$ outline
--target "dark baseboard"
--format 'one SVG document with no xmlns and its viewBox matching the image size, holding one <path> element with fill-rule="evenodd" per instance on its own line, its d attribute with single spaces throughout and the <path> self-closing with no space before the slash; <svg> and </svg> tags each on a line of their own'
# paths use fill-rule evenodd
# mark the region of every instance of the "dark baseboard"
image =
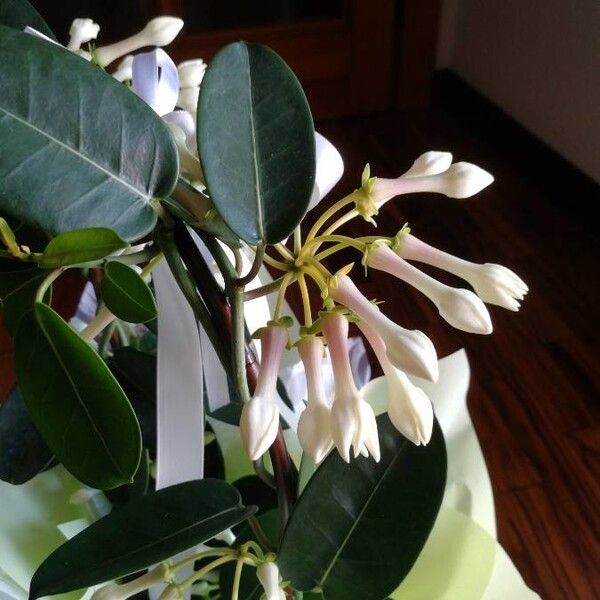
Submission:
<svg viewBox="0 0 600 600">
<path fill-rule="evenodd" d="M 433 80 L 432 101 L 432 108 L 451 112 L 478 129 L 479 134 L 486 137 L 501 152 L 510 154 L 515 160 L 531 166 L 531 172 L 539 175 L 553 192 L 553 196 L 567 194 L 561 198 L 570 202 L 578 199 L 599 201 L 599 187 L 597 183 L 487 98 L 477 91 L 454 72 L 447 69 L 435 71 Z"/>
</svg>

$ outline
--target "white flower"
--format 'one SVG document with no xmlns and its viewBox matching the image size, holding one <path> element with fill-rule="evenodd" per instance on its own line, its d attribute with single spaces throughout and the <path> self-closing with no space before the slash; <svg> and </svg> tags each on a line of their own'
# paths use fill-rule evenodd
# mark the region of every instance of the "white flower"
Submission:
<svg viewBox="0 0 600 600">
<path fill-rule="evenodd" d="M 365 257 L 366 264 L 371 267 L 391 274 L 408 283 L 423 293 L 434 303 L 442 317 L 455 328 L 472 333 L 483 334 L 490 334 L 493 329 L 489 313 L 481 299 L 469 290 L 454 288 L 441 283 L 416 268 L 397 255 L 390 247 L 383 243 L 371 245 Z"/>
<path fill-rule="evenodd" d="M 388 388 L 388 416 L 396 429 L 416 445 L 425 445 L 430 441 L 433 425 L 433 408 L 431 402 L 423 390 L 415 386 L 402 371 L 393 366 L 387 357 L 383 340 L 379 335 L 364 322 L 360 322 L 358 326 L 365 335 L 382 367 Z"/>
<path fill-rule="evenodd" d="M 435 349 L 430 339 L 419 330 L 408 330 L 395 323 L 385 316 L 376 305 L 368 301 L 347 275 L 336 275 L 330 285 L 329 292 L 331 298 L 350 309 L 375 330 L 383 338 L 386 348 L 387 356 L 394 365 L 404 371 L 435 382 L 438 376 L 438 364 Z"/>
<path fill-rule="evenodd" d="M 380 447 L 376 422 L 373 410 L 369 404 L 363 400 L 355 386 L 350 366 L 347 345 L 348 323 L 346 318 L 336 313 L 332 313 L 325 316 L 322 320 L 322 328 L 329 348 L 334 376 L 335 388 L 333 405 L 331 411 L 331 429 L 333 440 L 340 455 L 346 462 L 350 462 L 350 446 L 354 448 L 354 458 L 365 451 L 369 452 L 377 463 L 380 459 Z"/>
<path fill-rule="evenodd" d="M 179 83 L 181 88 L 188 88 L 200 86 L 207 67 L 206 63 L 201 59 L 190 59 L 182 62 L 178 64 L 177 68 L 179 76 Z"/>
<path fill-rule="evenodd" d="M 125 55 L 147 46 L 152 46 L 161 47 L 170 44 L 178 34 L 184 24 L 182 20 L 175 17 L 164 16 L 155 18 L 148 22 L 144 29 L 138 33 L 121 41 L 102 47 L 96 48 L 95 55 L 97 61 L 100 66 L 105 67 L 118 58 Z"/>
<path fill-rule="evenodd" d="M 466 198 L 474 195 L 492 183 L 494 179 L 491 174 L 473 164 L 465 162 L 459 162 L 451 165 L 448 169 L 441 173 L 418 176 L 402 176 L 395 179 L 377 178 L 374 184 L 371 194 L 372 199 L 378 207 L 397 195 L 420 192 L 431 192 L 440 193 L 452 198 Z"/>
<path fill-rule="evenodd" d="M 130 54 L 122 59 L 118 65 L 116 71 L 112 75 L 115 79 L 121 82 L 131 81 L 133 74 L 133 64 L 134 56 Z"/>
<path fill-rule="evenodd" d="M 177 106 L 191 113 L 194 119 L 196 118 L 197 108 L 200 88 L 197 85 L 196 87 L 184 88 L 180 88 L 178 93 Z"/>
<path fill-rule="evenodd" d="M 513 311 L 518 311 L 520 307 L 520 302 L 528 292 L 528 287 L 514 272 L 503 266 L 491 263 L 473 265 L 464 277 L 473 287 L 478 296 L 486 303 L 497 305 Z"/>
<path fill-rule="evenodd" d="M 119 584 L 113 583 L 103 586 L 95 591 L 91 597 L 91 600 L 124 600 L 153 586 L 164 582 L 168 574 L 168 568 L 165 564 L 161 563 L 143 575 L 124 584 Z M 175 600 L 171 596 L 170 599 Z"/>
<path fill-rule="evenodd" d="M 266 562 L 258 566 L 256 570 L 256 575 L 264 590 L 265 594 L 266 600 L 286 600 L 285 592 L 280 588 L 281 579 L 277 565 L 273 562 Z"/>
<path fill-rule="evenodd" d="M 166 115 L 164 119 L 170 130 L 176 145 L 178 151 L 180 162 L 180 170 L 188 176 L 193 181 L 204 181 L 204 178 L 199 159 L 189 150 L 189 137 L 185 133 L 178 118 L 169 116 L 185 111 L 175 111 Z"/>
<path fill-rule="evenodd" d="M 418 177 L 428 175 L 432 175 L 444 172 L 449 168 L 452 162 L 452 154 L 447 152 L 432 151 L 428 151 L 417 158 L 412 165 L 410 169 L 403 174 L 402 177 Z"/>
<path fill-rule="evenodd" d="M 69 33 L 70 39 L 67 48 L 75 53 L 80 50 L 82 44 L 88 43 L 92 40 L 97 38 L 100 28 L 100 26 L 91 19 L 87 18 L 80 18 L 73 20 Z"/>
<path fill-rule="evenodd" d="M 479 264 L 467 261 L 442 251 L 427 244 L 410 234 L 403 237 L 396 250 L 399 255 L 410 260 L 426 263 L 449 272 L 465 280 L 472 286 L 479 297 L 486 303 L 497 305 L 512 311 L 519 311 L 520 301 L 523 300 L 529 289 L 523 280 L 506 267 L 491 263 Z"/>
<path fill-rule="evenodd" d="M 307 336 L 298 341 L 298 350 L 305 369 L 307 388 L 307 406 L 300 415 L 297 431 L 300 444 L 304 452 L 316 463 L 320 463 L 331 450 L 333 446 L 331 427 L 331 408 L 327 400 L 323 383 L 322 362 L 324 347 L 322 340 L 315 336 Z"/>
<path fill-rule="evenodd" d="M 276 403 L 276 386 L 281 357 L 288 338 L 287 330 L 283 326 L 272 325 L 263 329 L 261 336 L 262 357 L 256 387 L 253 398 L 243 407 L 240 422 L 240 430 L 243 443 L 247 453 L 251 460 L 256 460 L 269 449 L 277 436 L 279 425 L 279 410 Z"/>
</svg>

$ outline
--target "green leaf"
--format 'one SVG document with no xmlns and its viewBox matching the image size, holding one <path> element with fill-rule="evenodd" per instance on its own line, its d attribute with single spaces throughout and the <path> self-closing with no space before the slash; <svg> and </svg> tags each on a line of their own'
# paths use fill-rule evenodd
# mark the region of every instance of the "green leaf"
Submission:
<svg viewBox="0 0 600 600">
<path fill-rule="evenodd" d="M 127 248 L 129 244 L 114 231 L 106 228 L 96 227 L 76 230 L 61 234 L 52 239 L 45 249 L 39 264 L 46 268 L 54 268 L 88 262 L 101 259 L 121 249 Z"/>
<path fill-rule="evenodd" d="M 310 480 L 295 507 L 284 534 L 279 555 L 279 564 L 283 578 L 291 581 L 294 588 L 305 591 L 321 590 L 327 600 L 358 598 L 362 600 L 380 600 L 390 595 L 409 572 L 420 553 L 431 531 L 441 504 L 446 481 L 446 450 L 441 429 L 436 421 L 431 441 L 426 447 L 415 446 L 395 430 L 386 414 L 377 418 L 381 445 L 381 459 L 379 463 L 360 457 L 348 465 L 335 453 L 330 454 Z"/>
<path fill-rule="evenodd" d="M 118 262 L 113 261 L 107 263 L 105 268 L 101 286 L 102 298 L 107 307 L 121 320 L 133 323 L 142 323 L 157 317 L 157 309 L 153 294 L 141 277 L 133 268 Z"/>
<path fill-rule="evenodd" d="M 0 26 L 0 210 L 53 234 L 89 227 L 105 227 L 114 230 L 126 240 L 136 239 L 148 233 L 157 221 L 149 200 L 168 196 L 175 184 L 178 172 L 177 151 L 167 127 L 154 111 L 129 89 L 101 70 L 68 50 L 28 34 Z"/>
<path fill-rule="evenodd" d="M 138 467 L 141 451 L 141 437 L 138 423 L 127 397 L 99 355 L 47 305 L 38 302 L 33 311 L 24 316 L 18 328 L 15 340 L 15 368 L 20 389 L 33 422 L 55 456 L 74 476 L 87 485 L 100 489 L 109 489 L 131 481 Z"/>
<path fill-rule="evenodd" d="M 185 550 L 210 539 L 222 531 L 244 520 L 254 512 L 254 507 L 244 507 L 235 488 L 220 480 L 205 479 L 175 485 L 147 495 L 129 504 L 101 519 L 60 547 L 45 560 L 35 573 L 31 582 L 29 598 L 33 600 L 40 597 L 87 587 L 130 574 L 167 559 Z"/>
<path fill-rule="evenodd" d="M 26 0 L 0 0 L 0 24 L 20 30 L 28 26 L 32 27 L 41 33 L 54 40 L 56 39 L 52 31 L 34 7 Z"/>
<path fill-rule="evenodd" d="M 105 491 L 104 494 L 115 508 L 119 508 L 147 494 L 149 489 L 150 477 L 150 460 L 148 451 L 146 448 L 142 453 L 142 455 L 139 466 L 132 483 L 124 485 L 114 489 Z"/>
<path fill-rule="evenodd" d="M 19 322 L 23 315 L 32 310 L 36 293 L 40 284 L 47 272 L 31 266 L 11 261 L 6 261 L 6 270 L 0 271 L 0 306 L 4 314 L 4 321 L 10 334 L 14 336 Z M 4 269 L 5 261 L 2 261 Z"/>
<path fill-rule="evenodd" d="M 295 75 L 276 53 L 264 46 L 241 42 L 227 45 L 211 60 L 200 89 L 197 136 L 200 156 L 209 194 L 219 213 L 234 232 L 248 244 L 276 243 L 289 235 L 305 214 L 313 188 L 315 173 L 315 147 L 313 122 L 305 95 Z"/>
<path fill-rule="evenodd" d="M 126 394 L 134 409 L 140 425 L 144 447 L 149 449 L 151 458 L 156 456 L 156 433 L 157 428 L 156 405 L 156 357 L 131 347 L 123 347 L 116 350 L 111 358 L 107 359 L 107 364 Z"/>
<path fill-rule="evenodd" d="M 16 485 L 24 484 L 43 470 L 51 463 L 53 456 L 32 422 L 18 389 L 14 388 L 0 407 L 0 480 Z"/>
</svg>

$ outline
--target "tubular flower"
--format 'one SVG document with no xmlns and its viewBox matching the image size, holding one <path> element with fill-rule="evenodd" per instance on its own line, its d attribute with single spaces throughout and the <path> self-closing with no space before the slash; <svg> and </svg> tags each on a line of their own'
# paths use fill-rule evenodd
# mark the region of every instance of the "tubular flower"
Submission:
<svg viewBox="0 0 600 600">
<path fill-rule="evenodd" d="M 346 462 L 350 462 L 350 447 L 353 446 L 355 459 L 360 453 L 368 452 L 378 463 L 380 459 L 380 448 L 377 427 L 374 413 L 370 405 L 362 399 L 356 387 L 352 375 L 348 355 L 347 345 L 348 323 L 347 319 L 339 314 L 331 313 L 323 318 L 322 327 L 330 352 L 335 384 L 334 400 L 331 412 L 331 428 L 333 440 L 340 455 Z"/>
<path fill-rule="evenodd" d="M 467 261 L 442 251 L 429 245 L 410 234 L 403 237 L 397 247 L 396 251 L 401 257 L 431 265 L 451 273 L 465 280 L 472 286 L 479 297 L 486 303 L 497 305 L 512 311 L 518 311 L 520 307 L 520 302 L 530 290 L 523 280 L 506 267 L 491 263 L 479 264 Z"/>
<path fill-rule="evenodd" d="M 168 569 L 165 564 L 160 564 L 143 575 L 126 583 L 120 584 L 112 583 L 101 587 L 95 591 L 91 597 L 91 600 L 124 600 L 146 590 L 151 587 L 163 583 L 168 575 Z"/>
<path fill-rule="evenodd" d="M 273 562 L 265 562 L 257 567 L 256 572 L 257 577 L 264 590 L 266 600 L 286 600 L 285 592 L 281 588 L 281 577 L 277 565 Z"/>
<path fill-rule="evenodd" d="M 268 450 L 277 436 L 279 425 L 279 410 L 276 403 L 276 386 L 281 357 L 288 338 L 287 330 L 283 326 L 273 325 L 264 328 L 261 336 L 262 358 L 255 392 L 251 400 L 243 406 L 240 422 L 240 428 L 242 440 L 247 453 L 251 460 L 255 460 Z"/>
<path fill-rule="evenodd" d="M 370 245 L 365 258 L 365 262 L 368 266 L 391 274 L 415 287 L 432 301 L 438 309 L 441 316 L 454 327 L 470 333 L 483 334 L 490 334 L 493 329 L 490 316 L 484 304 L 478 296 L 469 290 L 454 288 L 441 283 L 416 268 L 397 255 L 386 243 L 376 243 Z"/>
<path fill-rule="evenodd" d="M 160 47 L 168 45 L 173 41 L 180 31 L 184 23 L 180 18 L 166 16 L 162 17 L 157 17 L 149 21 L 143 30 L 136 34 L 124 40 L 102 47 L 96 49 L 95 54 L 96 60 L 100 66 L 105 67 L 118 58 L 125 55 L 147 46 L 153 46 Z"/>
<path fill-rule="evenodd" d="M 393 179 L 377 178 L 372 190 L 371 195 L 377 206 L 380 206 L 397 195 L 419 192 L 433 192 L 440 193 L 452 198 L 466 198 L 474 195 L 492 183 L 494 179 L 490 173 L 473 164 L 466 162 L 458 162 L 451 165 L 447 170 L 433 174 L 426 174 L 415 176 L 411 174 L 412 167 L 406 175 Z M 417 173 L 422 166 L 418 163 L 417 168 Z"/>
<path fill-rule="evenodd" d="M 408 330 L 393 322 L 382 313 L 379 308 L 367 300 L 347 275 L 336 275 L 330 283 L 329 294 L 331 298 L 353 311 L 382 337 L 384 341 L 388 358 L 395 366 L 404 371 L 435 382 L 438 376 L 438 365 L 436 351 L 430 339 L 423 332 L 416 330 Z"/>
<path fill-rule="evenodd" d="M 321 462 L 334 446 L 331 429 L 331 408 L 327 400 L 323 383 L 322 362 L 324 347 L 322 340 L 315 336 L 310 335 L 301 339 L 298 344 L 299 353 L 304 366 L 306 377 L 308 394 L 306 407 L 299 418 L 297 432 L 300 444 L 304 452 L 317 464 Z"/>
<path fill-rule="evenodd" d="M 360 322 L 358 325 L 370 344 L 383 370 L 388 388 L 388 415 L 395 428 L 407 438 L 416 445 L 426 445 L 431 437 L 433 425 L 433 408 L 431 402 L 423 390 L 414 385 L 403 372 L 393 366 L 387 357 L 384 343 L 381 337 L 364 322 Z"/>
</svg>

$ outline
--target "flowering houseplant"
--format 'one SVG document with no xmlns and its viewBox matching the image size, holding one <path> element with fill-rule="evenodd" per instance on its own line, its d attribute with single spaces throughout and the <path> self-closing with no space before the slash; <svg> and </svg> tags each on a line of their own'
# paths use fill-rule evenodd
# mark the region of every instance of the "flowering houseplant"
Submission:
<svg viewBox="0 0 600 600">
<path fill-rule="evenodd" d="M 2 479 L 19 485 L 58 463 L 84 486 L 84 501 L 96 498 L 94 522 L 45 557 L 30 582 L 30 599 L 89 588 L 96 598 L 120 599 L 148 590 L 166 600 L 193 593 L 206 598 L 337 598 L 386 599 L 395 592 L 421 553 L 439 512 L 446 481 L 446 448 L 428 396 L 408 375 L 435 382 L 439 368 L 434 345 L 424 333 L 397 325 L 356 287 L 362 270 L 352 265 L 331 273 L 326 258 L 350 247 L 365 268 L 385 271 L 425 293 L 449 325 L 477 334 L 492 333 L 486 302 L 516 311 L 528 289 L 518 276 L 501 265 L 470 263 L 431 247 L 403 227 L 396 235 L 349 238 L 337 230 L 354 217 L 374 224 L 383 204 L 406 192 L 435 192 L 454 198 L 471 197 L 493 181 L 490 174 L 445 152 L 429 152 L 417 158 L 409 170 L 396 179 L 373 178 L 367 165 L 357 190 L 328 207 L 307 232 L 300 222 L 341 176 L 341 158 L 330 144 L 315 133 L 308 103 L 294 74 L 270 48 L 241 42 L 224 47 L 207 66 L 200 59 L 175 66 L 164 50 L 184 25 L 178 18 L 154 18 L 141 33 L 108 47 L 94 44 L 100 28 L 88 19 L 75 19 L 67 48 L 61 47 L 39 15 L 24 1 L 0 2 L 0 294 L 5 324 L 13 341 L 17 384 L 0 410 L 1 430 L 9 432 L 0 461 Z M 348 352 L 348 323 L 356 323 L 380 362 L 387 386 L 387 414 L 378 415 L 359 388 Z M 219 422 L 236 428 L 256 475 L 232 483 L 207 457 L 212 438 Z M 85 273 L 90 281 L 70 324 L 53 307 L 53 293 L 72 271 Z M 303 367 L 307 397 L 285 401 L 280 375 L 283 356 L 297 350 Z M 475 291 L 443 285 L 411 263 L 427 263 L 463 278 Z M 298 292 L 304 307 L 299 329 L 286 310 L 285 297 Z M 275 298 L 272 314 L 259 313 L 255 332 L 245 325 L 263 296 Z M 324 354 L 333 372 L 333 390 L 324 385 Z M 300 461 L 289 448 L 290 432 L 303 451 Z M 228 404 L 214 408 L 210 396 L 225 393 Z M 218 439 L 222 459 L 231 460 L 230 449 Z M 215 389 L 214 366 L 225 375 Z M 278 274 L 265 280 L 264 263 Z M 154 50 L 129 55 L 151 45 Z"/>
</svg>

